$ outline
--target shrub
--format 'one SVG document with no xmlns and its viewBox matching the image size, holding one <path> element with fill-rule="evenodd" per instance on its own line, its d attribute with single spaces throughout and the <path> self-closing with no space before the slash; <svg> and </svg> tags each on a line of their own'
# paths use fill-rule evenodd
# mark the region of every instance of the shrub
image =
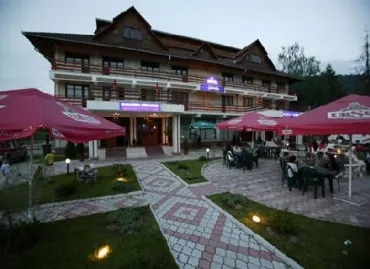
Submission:
<svg viewBox="0 0 370 269">
<path fill-rule="evenodd" d="M 67 142 L 67 144 L 65 148 L 65 156 L 66 158 L 70 158 L 71 159 L 76 158 L 76 149 L 75 144 L 71 142 Z"/>
<path fill-rule="evenodd" d="M 30 247 L 34 245 L 38 240 L 38 227 L 39 222 L 35 219 L 31 221 L 19 221 L 15 222 L 11 216 L 10 211 L 6 211 L 3 213 L 3 217 L 0 221 L 0 242 L 1 252 L 5 254 L 10 253 L 17 253 Z"/>
<path fill-rule="evenodd" d="M 78 143 L 76 147 L 76 151 L 77 157 L 82 158 L 84 158 L 85 154 L 85 148 L 83 143 Z"/>
<path fill-rule="evenodd" d="M 234 194 L 227 197 L 225 197 L 223 203 L 230 208 L 235 208 L 238 204 L 239 206 L 243 206 L 247 205 L 248 201 L 246 197 L 238 194 Z"/>
<path fill-rule="evenodd" d="M 55 188 L 54 190 L 57 197 L 65 197 L 70 196 L 77 192 L 77 184 L 74 182 L 69 182 L 71 183 L 66 183 Z"/>
<path fill-rule="evenodd" d="M 136 209 L 128 208 L 124 208 L 113 212 L 109 214 L 107 220 L 109 224 L 108 228 L 112 229 L 124 234 L 132 234 L 138 231 L 141 227 L 143 223 L 143 218 L 139 211 Z"/>
<path fill-rule="evenodd" d="M 127 193 L 131 191 L 132 190 L 130 186 L 129 184 L 128 186 L 128 183 L 121 181 L 117 181 L 113 184 L 112 189 L 121 193 Z"/>
<path fill-rule="evenodd" d="M 270 214 L 268 218 L 268 224 L 277 232 L 283 235 L 295 235 L 298 233 L 299 229 L 298 223 L 295 219 L 293 214 L 290 213 L 285 210 L 286 211 L 275 211 Z"/>
<path fill-rule="evenodd" d="M 197 159 L 201 162 L 203 162 L 207 160 L 206 156 L 203 155 L 201 156 Z"/>
<path fill-rule="evenodd" d="M 186 139 L 185 138 L 183 145 L 184 153 L 187 154 L 189 150 L 188 140 Z"/>
<path fill-rule="evenodd" d="M 186 164 L 181 163 L 179 164 L 178 165 L 178 169 L 181 170 L 189 170 L 189 166 Z"/>
<path fill-rule="evenodd" d="M 123 177 L 127 176 L 127 167 L 125 165 L 121 164 L 113 164 L 112 166 L 112 170 L 115 177 Z"/>
</svg>

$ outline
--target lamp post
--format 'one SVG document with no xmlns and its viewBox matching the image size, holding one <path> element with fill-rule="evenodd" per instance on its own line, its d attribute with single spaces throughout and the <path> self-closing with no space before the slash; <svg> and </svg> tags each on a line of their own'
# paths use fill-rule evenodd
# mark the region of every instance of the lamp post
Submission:
<svg viewBox="0 0 370 269">
<path fill-rule="evenodd" d="M 70 171 L 69 166 L 71 161 L 68 157 L 67 159 L 66 157 L 65 162 L 67 166 L 67 174 L 69 174 L 69 169 Z"/>
<path fill-rule="evenodd" d="M 206 155 L 207 159 L 209 159 L 209 155 L 210 149 L 208 147 L 206 150 Z"/>
</svg>

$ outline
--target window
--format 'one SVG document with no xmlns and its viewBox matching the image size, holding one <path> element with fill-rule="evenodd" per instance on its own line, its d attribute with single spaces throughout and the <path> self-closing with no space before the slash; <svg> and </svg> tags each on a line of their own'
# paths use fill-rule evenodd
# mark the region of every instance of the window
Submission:
<svg viewBox="0 0 370 269">
<path fill-rule="evenodd" d="M 68 84 L 66 86 L 65 96 L 66 98 L 79 99 L 87 98 L 88 96 L 89 90 L 89 86 L 84 85 L 80 85 Z"/>
<path fill-rule="evenodd" d="M 105 68 L 122 69 L 124 68 L 124 60 L 116 59 L 103 58 L 103 67 Z"/>
<path fill-rule="evenodd" d="M 233 106 L 233 97 L 231 96 L 224 96 L 224 104 L 227 106 Z"/>
<path fill-rule="evenodd" d="M 253 77 L 247 77 L 243 76 L 242 79 L 243 83 L 248 84 L 253 84 Z"/>
<path fill-rule="evenodd" d="M 125 99 L 124 88 L 117 88 L 116 93 L 117 91 L 117 99 L 119 100 L 123 100 Z"/>
<path fill-rule="evenodd" d="M 155 72 L 159 72 L 159 63 L 155 62 L 141 61 L 141 70 L 146 71 Z"/>
<path fill-rule="evenodd" d="M 284 91 L 285 91 L 285 84 L 283 83 L 277 83 L 277 93 Z"/>
<path fill-rule="evenodd" d="M 137 40 L 142 40 L 142 33 L 140 29 L 138 29 L 130 27 L 125 27 L 123 31 L 123 36 L 126 38 Z"/>
<path fill-rule="evenodd" d="M 271 108 L 271 100 L 263 100 L 263 108 Z"/>
<path fill-rule="evenodd" d="M 233 74 L 229 73 L 222 72 L 224 73 L 222 73 L 223 81 L 226 82 L 233 82 L 234 77 Z"/>
<path fill-rule="evenodd" d="M 188 75 L 188 69 L 187 67 L 173 66 L 172 67 L 172 73 L 176 74 L 177 75 Z"/>
<path fill-rule="evenodd" d="M 124 92 L 124 88 L 118 88 L 115 90 L 109 87 L 104 87 L 103 90 L 103 100 L 106 101 L 110 101 L 112 99 L 123 100 L 125 99 Z"/>
<path fill-rule="evenodd" d="M 243 106 L 246 107 L 253 107 L 253 98 L 251 97 L 245 97 L 243 100 Z"/>
<path fill-rule="evenodd" d="M 261 57 L 259 55 L 253 54 L 251 56 L 251 61 L 255 63 L 261 63 Z"/>
<path fill-rule="evenodd" d="M 157 95 L 155 90 L 143 89 L 141 91 L 141 100 L 151 101 L 155 101 L 157 99 Z"/>
<path fill-rule="evenodd" d="M 184 104 L 188 102 L 188 94 L 185 92 L 172 91 L 171 99 L 173 103 L 175 103 Z"/>
<path fill-rule="evenodd" d="M 262 81 L 262 86 L 263 88 L 267 88 L 268 90 L 269 93 L 270 91 L 270 85 L 271 85 L 270 81 Z"/>
<path fill-rule="evenodd" d="M 65 62 L 70 64 L 77 65 L 81 65 L 88 66 L 89 64 L 89 56 L 79 55 L 75 55 L 67 53 L 65 55 Z"/>
</svg>

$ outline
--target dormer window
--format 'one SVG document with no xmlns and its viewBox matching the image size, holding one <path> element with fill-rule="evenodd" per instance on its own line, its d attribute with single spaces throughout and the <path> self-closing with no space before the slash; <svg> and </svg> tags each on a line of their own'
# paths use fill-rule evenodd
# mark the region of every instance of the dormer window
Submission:
<svg viewBox="0 0 370 269">
<path fill-rule="evenodd" d="M 261 63 L 262 61 L 261 60 L 261 56 L 254 54 L 252 54 L 251 57 L 251 61 L 255 63 Z"/>
<path fill-rule="evenodd" d="M 130 27 L 125 27 L 123 31 L 123 35 L 125 39 L 126 38 L 138 40 L 142 40 L 142 33 L 140 29 L 138 29 Z"/>
</svg>

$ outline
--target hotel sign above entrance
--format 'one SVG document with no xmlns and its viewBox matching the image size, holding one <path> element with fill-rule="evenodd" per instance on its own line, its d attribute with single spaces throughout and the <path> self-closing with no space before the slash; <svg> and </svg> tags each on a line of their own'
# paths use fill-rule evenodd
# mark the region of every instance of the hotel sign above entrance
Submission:
<svg viewBox="0 0 370 269">
<path fill-rule="evenodd" d="M 211 76 L 206 77 L 206 78 L 204 83 L 200 84 L 200 89 L 201 91 L 212 92 L 224 93 L 224 88 L 215 77 Z"/>
<path fill-rule="evenodd" d="M 120 111 L 139 112 L 159 112 L 161 111 L 160 107 L 160 103 L 132 102 L 121 102 L 120 101 L 119 106 Z"/>
</svg>

